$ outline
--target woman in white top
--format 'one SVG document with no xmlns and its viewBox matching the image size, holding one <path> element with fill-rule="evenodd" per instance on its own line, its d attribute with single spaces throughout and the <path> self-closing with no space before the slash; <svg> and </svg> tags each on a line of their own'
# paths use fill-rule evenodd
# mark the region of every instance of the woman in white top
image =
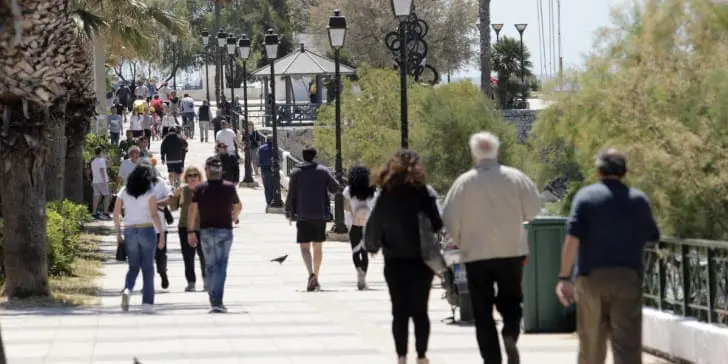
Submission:
<svg viewBox="0 0 728 364">
<path fill-rule="evenodd" d="M 128 311 L 130 297 L 137 277 L 141 268 L 143 278 L 142 311 L 148 313 L 153 312 L 154 296 L 154 261 L 156 249 L 164 247 L 166 242 L 163 234 L 158 241 L 154 229 L 162 230 L 162 223 L 157 212 L 157 199 L 154 194 L 154 183 L 156 179 L 156 172 L 147 164 L 139 164 L 128 177 L 126 186 L 119 191 L 114 211 L 114 220 L 117 233 L 117 239 L 124 244 L 127 254 L 128 270 L 122 295 L 122 310 Z M 122 240 L 121 219 L 122 208 L 124 212 L 124 236 Z"/>
<path fill-rule="evenodd" d="M 345 222 L 349 230 L 349 236 L 352 249 L 352 254 L 354 265 L 357 271 L 357 286 L 360 291 L 366 288 L 366 274 L 368 267 L 368 258 L 363 241 L 363 231 L 370 214 L 373 209 L 376 198 L 376 188 L 370 185 L 370 171 L 366 167 L 360 166 L 356 166 L 350 169 L 348 180 L 348 186 L 343 190 L 345 215 Z"/>
</svg>

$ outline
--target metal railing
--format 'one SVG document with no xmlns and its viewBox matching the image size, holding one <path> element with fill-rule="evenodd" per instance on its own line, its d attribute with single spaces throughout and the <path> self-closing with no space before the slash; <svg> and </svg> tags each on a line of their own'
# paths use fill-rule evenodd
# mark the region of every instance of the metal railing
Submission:
<svg viewBox="0 0 728 364">
<path fill-rule="evenodd" d="M 318 111 L 323 104 L 282 104 L 276 103 L 276 115 L 278 123 L 278 126 L 309 126 L 314 125 Z M 270 110 L 266 110 L 265 126 L 272 127 L 272 123 Z"/>
<path fill-rule="evenodd" d="M 695 318 L 700 321 L 721 325 L 728 325 L 728 242 L 700 240 L 663 239 L 658 243 L 645 248 L 645 272 L 643 294 L 645 305 L 675 315 Z"/>
</svg>

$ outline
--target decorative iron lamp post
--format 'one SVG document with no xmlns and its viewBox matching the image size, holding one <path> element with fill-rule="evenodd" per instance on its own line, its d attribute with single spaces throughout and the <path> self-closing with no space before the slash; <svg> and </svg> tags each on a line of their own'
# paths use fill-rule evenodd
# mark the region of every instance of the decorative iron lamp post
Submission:
<svg viewBox="0 0 728 364">
<path fill-rule="evenodd" d="M 216 104 L 218 109 L 222 108 L 221 102 L 224 98 L 224 86 L 223 82 L 224 78 L 224 64 L 222 56 L 223 50 L 226 46 L 227 39 L 227 34 L 221 30 L 217 34 L 218 53 L 217 58 L 216 64 L 217 74 L 216 97 Z"/>
<path fill-rule="evenodd" d="M 266 58 L 270 61 L 270 80 L 272 100 L 271 110 L 272 126 L 272 147 L 273 161 L 272 165 L 273 175 L 273 199 L 269 207 L 278 209 L 283 208 L 283 203 L 281 198 L 280 181 L 280 166 L 277 133 L 277 120 L 275 100 L 275 61 L 277 57 L 279 42 L 279 35 L 275 33 L 273 29 L 268 29 L 264 37 L 264 41 Z"/>
<path fill-rule="evenodd" d="M 527 23 L 522 23 L 518 24 L 515 24 L 515 27 L 519 33 L 520 39 L 520 59 L 521 77 L 522 97 L 524 106 L 526 103 L 526 95 L 525 72 L 525 53 L 524 48 L 523 35 L 527 27 Z"/>
<path fill-rule="evenodd" d="M 232 106 L 230 112 L 229 119 L 235 131 L 239 130 L 238 124 L 235 113 L 236 109 L 235 100 L 234 90 L 235 84 L 235 70 L 234 59 L 236 54 L 237 46 L 237 40 L 231 35 L 233 34 L 228 34 L 227 43 L 227 50 L 229 61 L 229 77 L 231 78 L 231 82 L 229 84 L 231 95 L 230 101 Z"/>
<path fill-rule="evenodd" d="M 400 94 L 401 100 L 400 104 L 401 112 L 401 148 L 408 148 L 408 136 L 407 83 L 407 73 L 408 59 L 407 54 L 408 43 L 407 34 L 409 25 L 408 20 L 412 12 L 412 6 L 413 0 L 391 0 L 391 5 L 394 15 L 400 22 L 399 26 L 400 56 L 399 68 L 400 74 Z"/>
<path fill-rule="evenodd" d="M 251 53 L 251 48 L 252 42 L 244 33 L 238 40 L 238 48 L 239 56 L 243 62 L 243 130 L 244 154 L 244 177 L 241 183 L 241 185 L 252 187 L 258 186 L 254 180 L 252 175 L 251 154 L 257 152 L 250 149 L 250 135 L 248 131 L 248 122 L 247 83 L 247 61 Z"/>
<path fill-rule="evenodd" d="M 201 34 L 202 35 L 203 47 L 205 67 L 206 97 L 208 104 L 210 100 L 209 89 L 209 79 L 208 56 L 208 47 L 210 35 L 207 29 L 204 29 Z"/>
<path fill-rule="evenodd" d="M 172 35 L 171 38 L 172 44 L 173 66 L 173 88 L 176 92 L 177 88 L 176 80 L 177 66 L 177 41 L 178 39 L 176 35 Z"/>
<path fill-rule="evenodd" d="M 334 79 L 335 104 L 335 139 L 336 147 L 335 170 L 336 178 L 341 187 L 335 196 L 335 211 L 333 232 L 337 234 L 343 234 L 349 232 L 344 221 L 344 204 L 342 191 L 343 185 L 343 173 L 341 145 L 341 94 L 340 53 L 340 49 L 344 46 L 347 27 L 346 17 L 342 16 L 340 11 L 337 8 L 329 18 L 328 29 L 328 33 L 330 45 L 334 50 L 335 58 L 335 75 Z"/>
<path fill-rule="evenodd" d="M 495 31 L 496 35 L 496 43 L 499 42 L 499 35 L 504 26 L 504 24 L 502 23 L 498 23 L 496 24 L 491 24 L 492 29 Z"/>
</svg>

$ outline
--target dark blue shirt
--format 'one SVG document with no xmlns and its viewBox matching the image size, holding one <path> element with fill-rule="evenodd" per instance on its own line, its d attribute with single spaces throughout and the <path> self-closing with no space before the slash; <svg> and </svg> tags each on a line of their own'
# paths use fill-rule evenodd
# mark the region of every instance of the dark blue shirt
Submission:
<svg viewBox="0 0 728 364">
<path fill-rule="evenodd" d="M 588 275 L 591 270 L 601 268 L 624 267 L 634 269 L 643 274 L 643 249 L 646 243 L 659 240 L 659 231 L 653 217 L 649 200 L 643 192 L 627 186 L 616 180 L 603 180 L 579 190 L 573 200 L 571 212 L 566 225 L 567 233 L 579 239 L 579 246 L 577 268 L 579 275 Z"/>
<path fill-rule="evenodd" d="M 258 150 L 259 160 L 259 165 L 261 168 L 268 169 L 272 167 L 273 161 L 273 156 L 274 158 L 272 144 L 266 144 L 261 145 Z"/>
</svg>

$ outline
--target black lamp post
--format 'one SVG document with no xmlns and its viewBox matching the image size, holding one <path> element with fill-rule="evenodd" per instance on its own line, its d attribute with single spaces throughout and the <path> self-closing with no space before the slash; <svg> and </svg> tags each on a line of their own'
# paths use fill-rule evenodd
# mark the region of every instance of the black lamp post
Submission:
<svg viewBox="0 0 728 364">
<path fill-rule="evenodd" d="M 176 82 L 177 64 L 177 41 L 178 39 L 176 35 L 172 35 L 171 38 L 172 44 L 173 66 L 173 88 L 176 92 L 177 88 Z"/>
<path fill-rule="evenodd" d="M 244 154 L 244 177 L 242 182 L 249 185 L 255 183 L 252 174 L 250 142 L 250 135 L 248 131 L 248 120 L 247 87 L 247 61 L 251 52 L 251 41 L 244 33 L 238 40 L 238 47 L 239 55 L 243 62 L 243 130 Z"/>
<path fill-rule="evenodd" d="M 208 51 L 209 37 L 210 35 L 207 29 L 202 31 L 203 50 L 204 54 L 205 70 L 206 93 L 206 98 L 209 104 L 210 99 L 209 90 L 209 80 L 208 57 Z"/>
<path fill-rule="evenodd" d="M 272 136 L 273 162 L 272 166 L 273 178 L 273 199 L 269 207 L 278 208 L 283 208 L 283 203 L 281 198 L 280 181 L 280 170 L 279 155 L 277 135 L 277 125 L 278 123 L 276 114 L 275 93 L 275 69 L 274 64 L 277 57 L 279 42 L 279 35 L 275 33 L 273 29 L 268 29 L 264 37 L 264 41 L 266 57 L 270 62 L 270 78 L 272 101 L 271 109 L 272 127 Z"/>
<path fill-rule="evenodd" d="M 526 100 L 526 95 L 525 72 L 525 62 L 523 36 L 528 24 L 522 23 L 519 24 L 515 24 L 516 29 L 519 33 L 520 39 L 520 60 L 521 76 L 522 98 L 525 106 Z"/>
<path fill-rule="evenodd" d="M 408 20 L 412 12 L 412 6 L 413 0 L 391 0 L 392 9 L 395 17 L 399 19 L 400 56 L 399 69 L 400 73 L 401 113 L 401 148 L 408 148 L 408 131 L 407 88 L 407 68 L 408 58 L 407 53 L 408 39 L 407 35 L 408 27 Z"/>
<path fill-rule="evenodd" d="M 496 43 L 499 42 L 499 35 L 501 30 L 503 29 L 504 25 L 503 23 L 499 23 L 495 24 L 491 24 L 492 29 L 495 31 L 496 35 Z"/>
<path fill-rule="evenodd" d="M 216 102 L 217 108 L 222 110 L 221 107 L 222 107 L 221 102 L 224 98 L 224 86 L 223 82 L 224 78 L 224 64 L 222 56 L 223 48 L 227 47 L 226 46 L 227 40 L 227 34 L 221 30 L 217 34 L 217 38 L 218 48 L 216 60 L 217 77 L 216 94 Z"/>
<path fill-rule="evenodd" d="M 235 114 L 234 113 L 236 109 L 235 100 L 234 90 L 235 84 L 235 70 L 234 59 L 236 54 L 237 46 L 237 40 L 230 33 L 227 39 L 227 50 L 229 61 L 229 77 L 232 79 L 229 85 L 231 93 L 231 98 L 232 106 L 230 111 L 230 115 L 229 119 L 235 131 L 239 129 Z"/>
<path fill-rule="evenodd" d="M 343 172 L 341 147 L 341 102 L 340 98 L 341 94 L 340 55 L 340 49 L 344 46 L 347 27 L 346 19 L 337 8 L 329 18 L 328 29 L 328 33 L 330 45 L 334 50 L 335 58 L 335 76 L 334 80 L 335 88 L 335 131 L 336 147 L 335 172 L 337 180 L 343 189 Z M 339 234 L 347 233 L 348 230 L 344 222 L 344 205 L 342 189 L 338 190 L 335 196 L 335 211 L 333 232 Z"/>
</svg>

